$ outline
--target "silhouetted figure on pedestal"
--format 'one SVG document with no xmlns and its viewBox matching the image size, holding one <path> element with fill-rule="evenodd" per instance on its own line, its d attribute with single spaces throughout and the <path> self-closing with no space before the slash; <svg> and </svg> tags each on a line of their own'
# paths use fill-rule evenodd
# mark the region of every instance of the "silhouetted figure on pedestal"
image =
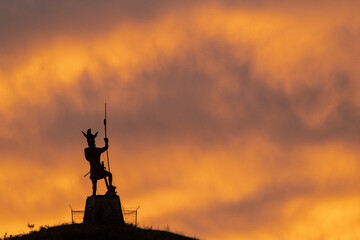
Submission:
<svg viewBox="0 0 360 240">
<path fill-rule="evenodd" d="M 108 138 L 104 138 L 105 143 L 105 147 L 101 148 L 97 148 L 95 144 L 95 138 L 97 137 L 98 131 L 94 135 L 91 133 L 91 129 L 88 129 L 87 133 L 82 132 L 87 139 L 88 147 L 84 149 L 85 155 L 86 160 L 90 162 L 90 179 L 92 180 L 93 190 L 93 196 L 97 195 L 96 194 L 97 186 L 97 180 L 104 178 L 108 191 L 107 191 L 106 195 L 116 195 L 115 189 L 116 187 L 112 185 L 112 174 L 108 171 L 105 170 L 104 163 L 100 163 L 100 157 L 103 152 L 107 150 L 109 146 L 108 143 Z M 106 177 L 108 177 L 108 182 L 106 178 Z"/>
</svg>

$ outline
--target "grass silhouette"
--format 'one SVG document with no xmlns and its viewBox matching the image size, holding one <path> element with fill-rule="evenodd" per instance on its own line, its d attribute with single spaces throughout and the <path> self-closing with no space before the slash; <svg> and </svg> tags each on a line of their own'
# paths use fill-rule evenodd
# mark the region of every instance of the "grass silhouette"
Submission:
<svg viewBox="0 0 360 240">
<path fill-rule="evenodd" d="M 43 226 L 37 231 L 32 231 L 27 234 L 12 236 L 4 236 L 3 240 L 13 240 L 17 239 L 22 240 L 60 240 L 92 240 L 90 239 L 103 240 L 117 239 L 126 240 L 193 240 L 197 239 L 188 237 L 162 230 L 154 230 L 151 228 L 144 229 L 126 224 L 122 226 L 110 225 L 77 224 L 65 224 L 51 227 L 47 226 Z"/>
</svg>

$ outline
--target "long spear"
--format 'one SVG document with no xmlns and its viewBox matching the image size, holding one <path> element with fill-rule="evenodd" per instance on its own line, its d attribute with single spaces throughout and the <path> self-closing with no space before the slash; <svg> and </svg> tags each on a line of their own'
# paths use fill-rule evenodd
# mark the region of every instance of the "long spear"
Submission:
<svg viewBox="0 0 360 240">
<path fill-rule="evenodd" d="M 107 129 L 106 114 L 106 102 L 105 105 L 105 116 L 104 120 L 105 132 L 105 138 L 107 138 Z M 108 170 L 110 173 L 110 165 L 109 160 L 108 149 L 106 149 L 107 160 L 108 164 Z"/>
</svg>

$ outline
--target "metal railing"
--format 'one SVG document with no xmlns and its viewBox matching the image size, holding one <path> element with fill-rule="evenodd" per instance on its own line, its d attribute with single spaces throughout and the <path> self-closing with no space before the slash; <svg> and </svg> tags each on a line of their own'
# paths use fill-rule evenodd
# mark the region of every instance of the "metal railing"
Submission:
<svg viewBox="0 0 360 240">
<path fill-rule="evenodd" d="M 137 220 L 137 212 L 140 207 L 139 205 L 137 208 L 131 208 L 125 209 L 123 208 L 122 210 L 125 223 L 132 224 L 135 226 L 137 226 L 138 221 Z"/>
<path fill-rule="evenodd" d="M 122 210 L 125 223 L 135 225 L 133 226 L 137 226 L 138 222 L 138 219 L 137 212 L 140 207 L 139 205 L 137 208 L 123 208 Z M 71 210 L 71 222 L 72 224 L 77 223 L 83 223 L 84 211 L 85 210 L 73 210 L 71 206 L 69 204 L 69 206 Z"/>
</svg>

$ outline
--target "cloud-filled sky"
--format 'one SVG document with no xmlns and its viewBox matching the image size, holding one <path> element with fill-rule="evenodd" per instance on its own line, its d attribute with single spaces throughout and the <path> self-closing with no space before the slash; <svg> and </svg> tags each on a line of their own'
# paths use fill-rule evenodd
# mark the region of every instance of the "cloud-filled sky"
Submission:
<svg viewBox="0 0 360 240">
<path fill-rule="evenodd" d="M 355 1 L 234 1 L 230 0 L 192 1 L 157 0 L 113 1 L 47 1 L 43 0 L 15 1 L 5 0 L 0 2 L 0 152 L 0 234 L 26 232 L 28 222 L 40 225 L 63 223 L 70 220 L 69 204 L 75 209 L 82 209 L 91 190 L 90 180 L 82 176 L 90 169 L 83 153 L 86 141 L 81 132 L 91 128 L 99 133 L 96 145 L 103 146 L 104 101 L 108 103 L 108 126 L 110 162 L 118 192 L 125 207 L 139 206 L 140 226 L 169 226 L 171 230 L 204 239 L 357 239 L 360 235 L 360 180 L 357 173 L 360 168 L 359 146 L 360 140 L 360 71 L 358 67 L 360 56 L 360 29 L 359 2 Z M 99 193 L 104 192 L 104 186 L 100 183 Z"/>
</svg>

